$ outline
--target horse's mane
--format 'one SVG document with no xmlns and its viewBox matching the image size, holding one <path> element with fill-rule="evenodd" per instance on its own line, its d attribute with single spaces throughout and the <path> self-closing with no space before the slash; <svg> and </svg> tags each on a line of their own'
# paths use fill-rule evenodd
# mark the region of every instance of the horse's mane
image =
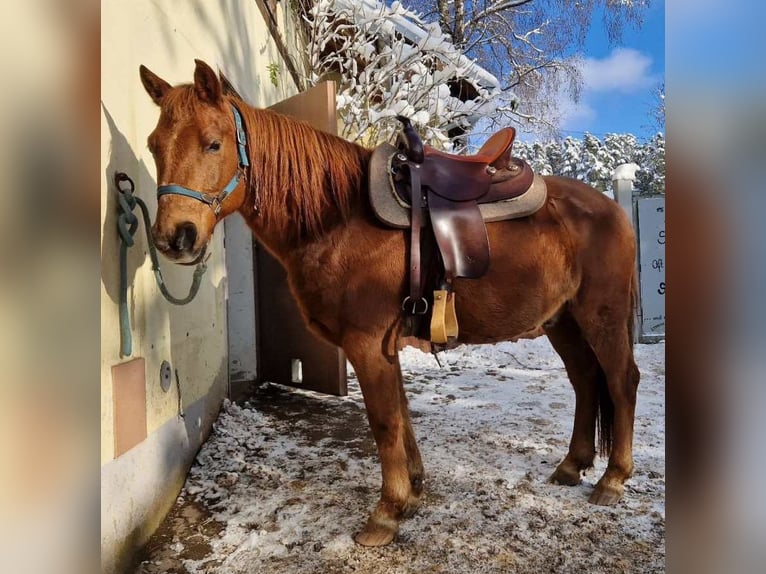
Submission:
<svg viewBox="0 0 766 574">
<path fill-rule="evenodd" d="M 251 158 L 250 199 L 258 198 L 259 213 L 271 226 L 284 226 L 279 231 L 285 236 L 295 231 L 297 222 L 302 238 L 315 238 L 335 222 L 347 219 L 363 184 L 370 151 L 340 138 L 314 129 L 310 125 L 268 110 L 253 108 L 235 97 L 233 101 L 241 112 L 245 121 Z"/>
</svg>

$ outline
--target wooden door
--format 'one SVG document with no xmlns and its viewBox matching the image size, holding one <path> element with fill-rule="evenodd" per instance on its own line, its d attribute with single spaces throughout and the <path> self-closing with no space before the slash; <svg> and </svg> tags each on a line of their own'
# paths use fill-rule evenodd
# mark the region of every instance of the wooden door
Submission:
<svg viewBox="0 0 766 574">
<path fill-rule="evenodd" d="M 347 392 L 346 379 L 346 358 L 341 349 L 319 339 L 308 331 L 288 287 L 286 273 L 282 266 L 263 248 L 255 241 L 254 248 L 256 280 L 257 321 L 259 348 L 258 362 L 259 380 L 294 386 L 330 394 L 345 396 Z M 326 82 L 270 107 L 274 111 L 306 121 L 316 128 L 337 135 L 337 121 L 335 101 L 335 86 L 333 82 Z"/>
</svg>

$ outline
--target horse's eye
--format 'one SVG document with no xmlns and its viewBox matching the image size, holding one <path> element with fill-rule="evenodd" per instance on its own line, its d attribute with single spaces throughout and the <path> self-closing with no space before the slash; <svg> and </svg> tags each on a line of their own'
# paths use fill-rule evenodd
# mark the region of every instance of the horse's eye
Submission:
<svg viewBox="0 0 766 574">
<path fill-rule="evenodd" d="M 219 151 L 221 146 L 221 142 L 216 140 L 209 144 L 207 148 L 207 151 L 213 151 L 211 152 Z"/>
</svg>

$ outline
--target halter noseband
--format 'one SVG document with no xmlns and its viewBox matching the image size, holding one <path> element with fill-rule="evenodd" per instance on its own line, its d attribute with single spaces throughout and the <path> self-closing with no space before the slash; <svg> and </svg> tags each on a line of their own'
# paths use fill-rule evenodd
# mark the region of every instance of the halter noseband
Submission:
<svg viewBox="0 0 766 574">
<path fill-rule="evenodd" d="M 187 188 L 183 186 L 175 184 L 165 185 L 157 187 L 157 195 L 159 199 L 162 195 L 173 194 L 181 195 L 195 199 L 209 205 L 213 209 L 216 216 L 220 213 L 222 203 L 230 193 L 234 191 L 238 185 L 243 174 L 243 169 L 249 166 L 249 162 L 247 154 L 247 141 L 242 119 L 241 114 L 233 104 L 231 104 L 236 128 L 236 134 L 238 149 L 238 168 L 229 182 L 217 196 Z"/>
</svg>

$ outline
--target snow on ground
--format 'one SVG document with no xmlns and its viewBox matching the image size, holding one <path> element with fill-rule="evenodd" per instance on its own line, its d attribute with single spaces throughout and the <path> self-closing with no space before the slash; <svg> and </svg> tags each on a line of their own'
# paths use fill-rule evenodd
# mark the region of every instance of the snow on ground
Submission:
<svg viewBox="0 0 766 574">
<path fill-rule="evenodd" d="M 401 353 L 406 388 L 427 477 L 422 507 L 414 517 L 403 522 L 397 540 L 387 548 L 369 549 L 356 546 L 352 539 L 378 499 L 380 474 L 375 447 L 366 421 L 362 396 L 352 373 L 347 398 L 335 398 L 265 383 L 243 406 L 227 402 L 207 443 L 202 447 L 175 507 L 149 544 L 136 574 L 171 573 L 419 573 L 664 572 L 665 513 L 664 446 L 664 343 L 635 346 L 641 374 L 635 430 L 635 475 L 627 483 L 624 499 L 615 507 L 596 507 L 586 502 L 606 463 L 600 459 L 578 487 L 551 485 L 545 481 L 566 452 L 573 420 L 574 396 L 560 360 L 545 338 L 488 346 L 463 347 L 441 354 L 441 370 L 432 357 L 410 348 Z"/>
</svg>

